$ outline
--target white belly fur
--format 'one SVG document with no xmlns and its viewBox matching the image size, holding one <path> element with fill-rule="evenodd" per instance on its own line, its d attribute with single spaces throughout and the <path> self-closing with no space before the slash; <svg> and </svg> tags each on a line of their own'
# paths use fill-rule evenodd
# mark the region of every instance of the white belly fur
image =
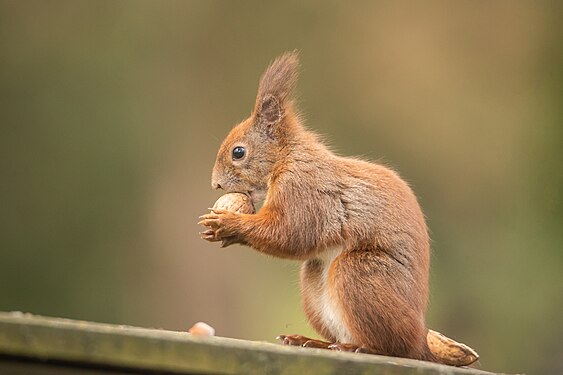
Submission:
<svg viewBox="0 0 563 375">
<path fill-rule="evenodd" d="M 319 301 L 319 314 L 325 327 L 331 332 L 338 342 L 345 343 L 352 343 L 352 338 L 344 322 L 341 310 L 334 297 L 329 294 L 328 283 L 327 283 L 329 271 L 333 261 L 342 252 L 342 247 L 334 247 L 326 250 L 317 256 L 322 262 L 323 266 L 321 280 L 321 291 Z"/>
</svg>

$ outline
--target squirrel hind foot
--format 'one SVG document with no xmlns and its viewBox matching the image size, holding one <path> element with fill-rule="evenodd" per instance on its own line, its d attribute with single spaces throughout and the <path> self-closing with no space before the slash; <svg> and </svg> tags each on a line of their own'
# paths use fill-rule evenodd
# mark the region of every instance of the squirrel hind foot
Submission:
<svg viewBox="0 0 563 375">
<path fill-rule="evenodd" d="M 276 338 L 281 341 L 283 345 L 296 346 L 315 348 L 328 349 L 331 343 L 325 341 L 314 339 L 304 336 L 296 334 L 289 335 L 280 335 Z"/>
<path fill-rule="evenodd" d="M 359 346 L 352 344 L 335 342 L 333 343 L 316 339 L 312 339 L 308 337 L 296 334 L 289 335 L 280 335 L 275 338 L 280 340 L 283 345 L 307 347 L 312 348 L 328 349 L 336 351 L 354 352 L 358 353 L 373 354 L 378 354 L 373 350 L 363 346 Z"/>
</svg>

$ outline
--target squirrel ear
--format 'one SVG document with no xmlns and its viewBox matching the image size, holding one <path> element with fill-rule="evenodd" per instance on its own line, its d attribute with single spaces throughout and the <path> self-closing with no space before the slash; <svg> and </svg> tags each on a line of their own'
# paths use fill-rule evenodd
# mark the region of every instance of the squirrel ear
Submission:
<svg viewBox="0 0 563 375">
<path fill-rule="evenodd" d="M 272 95 L 267 95 L 262 98 L 260 104 L 259 102 L 260 107 L 257 113 L 260 124 L 265 125 L 273 125 L 281 121 L 283 117 L 284 113 L 280 103 L 276 97 Z"/>
<path fill-rule="evenodd" d="M 290 102 L 289 97 L 297 81 L 299 63 L 297 51 L 285 53 L 273 61 L 263 74 L 259 84 L 258 91 L 254 113 L 260 124 L 269 126 L 276 124 L 282 120 L 285 114 L 285 109 Z"/>
</svg>

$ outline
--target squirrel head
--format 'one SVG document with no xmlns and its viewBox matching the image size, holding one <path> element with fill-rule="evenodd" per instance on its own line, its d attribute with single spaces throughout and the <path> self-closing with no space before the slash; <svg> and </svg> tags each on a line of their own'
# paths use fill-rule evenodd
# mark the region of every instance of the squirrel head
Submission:
<svg viewBox="0 0 563 375">
<path fill-rule="evenodd" d="M 268 186 L 268 182 L 276 163 L 280 161 L 287 150 L 298 124 L 297 116 L 294 112 L 292 101 L 290 96 L 297 80 L 299 63 L 297 52 L 287 52 L 273 61 L 265 71 L 260 81 L 255 105 L 250 117 L 234 127 L 222 143 L 218 152 L 212 175 L 212 188 L 217 189 L 223 189 L 228 192 L 238 192 L 249 194 L 253 201 L 264 199 Z"/>
</svg>

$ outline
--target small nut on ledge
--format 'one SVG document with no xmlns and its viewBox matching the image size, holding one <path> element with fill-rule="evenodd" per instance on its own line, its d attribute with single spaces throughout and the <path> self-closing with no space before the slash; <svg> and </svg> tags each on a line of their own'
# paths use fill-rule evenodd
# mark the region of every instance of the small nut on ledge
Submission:
<svg viewBox="0 0 563 375">
<path fill-rule="evenodd" d="M 255 209 L 249 196 L 245 194 L 241 193 L 228 193 L 218 198 L 213 207 L 213 209 L 220 209 L 232 212 L 246 214 L 255 214 Z"/>
<path fill-rule="evenodd" d="M 194 325 L 188 330 L 188 333 L 195 336 L 205 336 L 209 337 L 215 335 L 215 329 L 206 323 L 202 322 L 199 322 Z"/>
</svg>

